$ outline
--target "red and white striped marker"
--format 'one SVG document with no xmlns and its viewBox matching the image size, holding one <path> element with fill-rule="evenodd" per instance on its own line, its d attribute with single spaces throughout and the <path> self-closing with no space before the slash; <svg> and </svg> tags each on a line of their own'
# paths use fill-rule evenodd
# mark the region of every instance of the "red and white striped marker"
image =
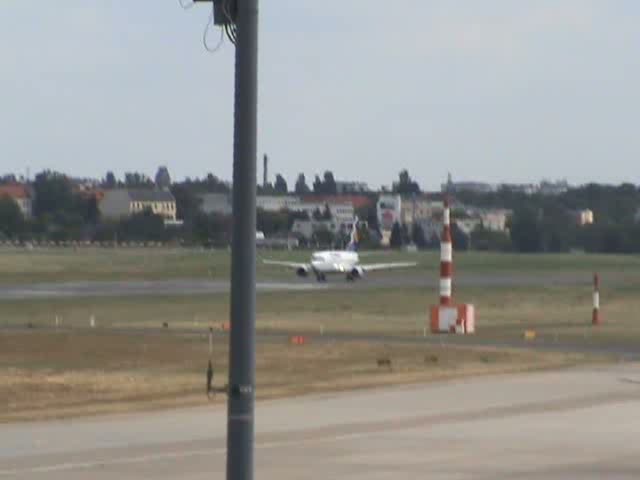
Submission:
<svg viewBox="0 0 640 480">
<path fill-rule="evenodd" d="M 448 197 L 444 201 L 443 224 L 443 233 L 441 239 L 440 284 L 440 305 L 449 306 L 453 304 L 452 299 L 452 287 L 453 265 L 452 255 L 453 251 L 451 229 L 450 207 Z"/>
<path fill-rule="evenodd" d="M 601 322 L 599 311 L 600 305 L 599 285 L 600 286 L 599 276 L 596 272 L 594 275 L 593 304 L 592 323 L 594 325 L 599 325 Z"/>
</svg>

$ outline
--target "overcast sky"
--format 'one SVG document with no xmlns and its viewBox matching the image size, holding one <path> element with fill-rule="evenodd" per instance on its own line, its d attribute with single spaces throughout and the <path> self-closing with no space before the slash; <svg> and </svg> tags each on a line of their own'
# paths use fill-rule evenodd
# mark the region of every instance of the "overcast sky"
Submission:
<svg viewBox="0 0 640 480">
<path fill-rule="evenodd" d="M 571 183 L 640 181 L 640 3 L 636 0 L 438 0 L 260 0 L 260 51 L 259 152 L 269 152 L 272 177 L 280 171 L 292 184 L 298 172 L 311 176 L 331 168 L 338 179 L 362 179 L 375 187 L 390 183 L 404 167 L 425 188 L 437 188 L 450 170 L 456 180 L 531 182 L 546 178 L 567 178 Z M 119 176 L 133 169 L 153 175 L 158 165 L 167 165 L 174 178 L 202 176 L 209 171 L 224 178 L 231 178 L 233 49 L 228 41 L 216 55 L 205 52 L 200 39 L 210 10 L 204 3 L 184 12 L 176 0 L 67 0 L 56 2 L 0 1 L 0 172 L 53 169 L 81 176 L 103 176 L 109 168 Z M 210 41 L 215 44 L 219 33 L 213 31 Z"/>
</svg>

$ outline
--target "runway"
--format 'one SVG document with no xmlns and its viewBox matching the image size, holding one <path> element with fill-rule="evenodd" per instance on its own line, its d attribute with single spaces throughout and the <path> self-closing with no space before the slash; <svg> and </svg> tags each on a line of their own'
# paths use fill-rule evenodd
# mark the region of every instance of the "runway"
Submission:
<svg viewBox="0 0 640 480">
<path fill-rule="evenodd" d="M 48 283 L 21 285 L 12 285 L 3 287 L 0 291 L 0 300 L 19 300 L 56 298 L 110 297 L 133 296 L 145 296 L 194 295 L 227 293 L 230 289 L 229 281 L 185 280 L 167 280 L 165 281 L 132 281 L 110 282 L 90 281 L 84 282 Z M 256 284 L 257 291 L 262 292 L 287 291 L 306 291 L 328 288 L 323 284 L 295 282 L 264 281 Z"/>
<path fill-rule="evenodd" d="M 324 479 L 478 479 L 482 480 L 531 479 L 563 480 L 580 479 L 634 479 L 640 477 L 640 415 L 640 367 L 633 363 L 612 366 L 530 374 L 479 378 L 419 386 L 352 392 L 328 396 L 313 396 L 259 403 L 256 413 L 256 478 L 271 480 Z M 225 410 L 215 407 L 62 422 L 6 425 L 0 430 L 0 478 L 21 479 L 174 479 L 224 478 L 225 452 Z"/>
<path fill-rule="evenodd" d="M 192 295 L 228 293 L 230 287 L 229 280 L 181 279 L 172 280 L 126 281 L 99 281 L 44 283 L 17 285 L 4 285 L 0 290 L 0 300 L 19 300 L 57 298 L 144 296 Z M 292 276 L 290 280 L 261 279 L 256 286 L 258 292 L 290 291 L 295 292 L 334 289 L 416 288 L 435 289 L 439 284 L 438 277 L 415 273 L 392 273 L 373 274 L 355 282 L 346 282 L 342 275 L 330 276 L 328 283 L 320 283 L 310 278 L 299 278 Z M 587 285 L 592 281 L 590 275 L 564 274 L 523 275 L 519 274 L 472 274 L 460 275 L 456 277 L 456 286 L 508 287 L 527 286 Z M 622 280 L 614 278 L 606 280 L 609 285 Z"/>
</svg>

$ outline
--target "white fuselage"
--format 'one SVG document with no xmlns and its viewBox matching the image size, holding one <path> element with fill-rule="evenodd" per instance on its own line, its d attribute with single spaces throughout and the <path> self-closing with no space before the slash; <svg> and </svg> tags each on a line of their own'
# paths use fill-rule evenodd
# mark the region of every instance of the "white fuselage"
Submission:
<svg viewBox="0 0 640 480">
<path fill-rule="evenodd" d="M 322 251 L 320 252 L 314 252 L 311 258 L 310 264 L 314 271 L 314 272 L 323 274 L 338 273 L 348 273 L 359 264 L 359 257 L 356 251 Z"/>
</svg>

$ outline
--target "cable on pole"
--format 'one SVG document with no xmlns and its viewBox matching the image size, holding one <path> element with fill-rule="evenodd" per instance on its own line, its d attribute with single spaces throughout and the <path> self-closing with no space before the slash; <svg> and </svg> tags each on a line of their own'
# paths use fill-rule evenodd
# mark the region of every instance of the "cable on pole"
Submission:
<svg viewBox="0 0 640 480">
<path fill-rule="evenodd" d="M 215 25 L 215 6 L 212 1 L 212 9 L 207 23 L 204 30 L 202 40 L 204 48 L 210 53 L 216 53 L 221 47 L 223 43 L 224 37 L 224 30 L 220 27 L 220 37 L 215 47 L 210 47 L 208 41 L 209 32 Z"/>
<path fill-rule="evenodd" d="M 213 25 L 212 26 L 213 17 L 211 17 L 204 30 L 202 39 L 204 47 L 209 53 L 216 53 L 220 49 L 223 44 L 224 38 L 224 32 L 222 28 L 220 30 L 220 37 L 218 42 L 215 47 L 211 48 L 208 42 L 208 36 L 210 29 Z"/>
</svg>

